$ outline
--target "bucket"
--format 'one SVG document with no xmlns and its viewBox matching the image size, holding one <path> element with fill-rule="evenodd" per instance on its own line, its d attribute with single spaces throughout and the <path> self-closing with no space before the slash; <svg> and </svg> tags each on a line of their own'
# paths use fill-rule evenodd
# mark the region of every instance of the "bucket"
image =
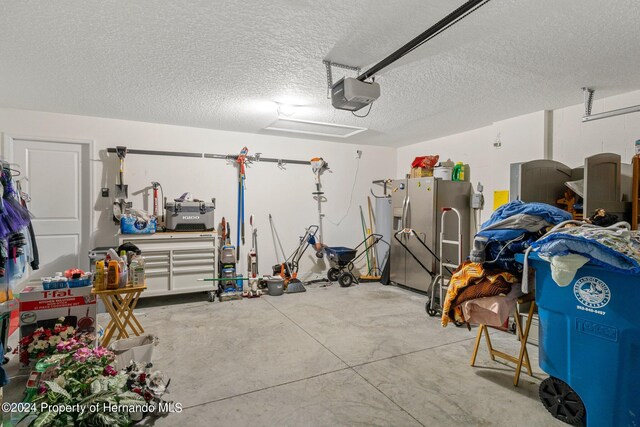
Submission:
<svg viewBox="0 0 640 427">
<path fill-rule="evenodd" d="M 433 178 L 439 178 L 443 180 L 452 180 L 453 168 L 448 166 L 439 166 L 434 168 Z"/>
<path fill-rule="evenodd" d="M 154 349 L 158 342 L 158 338 L 153 335 L 145 335 L 126 339 L 122 339 L 115 341 L 109 345 L 108 349 L 114 352 L 116 356 L 116 367 L 119 369 L 123 369 L 130 365 L 132 361 L 145 363 L 150 363 L 152 360 Z"/>
<path fill-rule="evenodd" d="M 271 296 L 278 296 L 283 294 L 284 292 L 284 283 L 282 279 L 278 278 L 271 278 L 267 280 L 268 294 Z"/>
</svg>

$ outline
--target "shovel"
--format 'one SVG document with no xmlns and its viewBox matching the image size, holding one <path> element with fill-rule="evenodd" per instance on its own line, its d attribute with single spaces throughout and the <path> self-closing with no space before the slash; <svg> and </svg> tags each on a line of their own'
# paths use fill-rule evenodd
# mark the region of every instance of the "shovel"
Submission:
<svg viewBox="0 0 640 427">
<path fill-rule="evenodd" d="M 119 177 L 119 185 L 118 182 L 115 186 L 115 193 L 114 197 L 119 200 L 126 199 L 128 198 L 128 185 L 125 185 L 123 181 L 124 169 L 124 160 L 127 153 L 127 148 L 123 146 L 116 146 L 116 154 L 120 160 Z"/>
</svg>

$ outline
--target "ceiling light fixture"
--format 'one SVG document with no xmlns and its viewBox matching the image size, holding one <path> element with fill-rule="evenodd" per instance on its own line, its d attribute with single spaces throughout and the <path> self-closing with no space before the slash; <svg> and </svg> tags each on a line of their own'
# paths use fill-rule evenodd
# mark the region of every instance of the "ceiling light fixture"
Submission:
<svg viewBox="0 0 640 427">
<path fill-rule="evenodd" d="M 282 116 L 289 117 L 293 116 L 296 112 L 298 106 L 296 105 L 288 104 L 279 102 L 275 102 L 277 106 L 277 108 L 278 116 Z"/>
</svg>

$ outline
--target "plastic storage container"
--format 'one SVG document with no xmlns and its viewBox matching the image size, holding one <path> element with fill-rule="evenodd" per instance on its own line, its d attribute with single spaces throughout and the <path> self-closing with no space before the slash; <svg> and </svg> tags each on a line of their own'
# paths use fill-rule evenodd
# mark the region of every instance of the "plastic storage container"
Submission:
<svg viewBox="0 0 640 427">
<path fill-rule="evenodd" d="M 266 279 L 268 291 L 269 296 L 279 296 L 283 294 L 284 292 L 284 281 L 280 278 L 270 278 Z"/>
<path fill-rule="evenodd" d="M 230 264 L 228 265 L 234 264 L 236 263 L 235 248 L 235 246 L 230 245 L 226 245 L 221 248 L 220 259 L 220 263 L 224 265 L 225 264 Z"/>
<path fill-rule="evenodd" d="M 434 172 L 433 177 L 448 181 L 452 180 L 453 171 L 453 167 L 447 166 L 439 166 L 434 168 Z"/>
<path fill-rule="evenodd" d="M 120 220 L 120 224 L 121 234 L 151 234 L 156 233 L 157 229 L 157 219 L 154 217 L 152 217 L 148 220 L 142 220 L 132 215 L 124 215 Z"/>
<path fill-rule="evenodd" d="M 61 274 L 63 273 L 56 273 L 55 277 L 42 278 L 42 285 L 44 290 L 48 290 L 63 289 L 68 287 L 68 279 Z"/>
<path fill-rule="evenodd" d="M 560 287 L 552 280 L 550 264 L 534 253 L 529 256 L 530 265 L 535 269 L 536 299 L 539 311 L 540 329 L 539 353 L 540 367 L 551 376 L 540 384 L 540 398 L 550 412 L 559 411 L 557 418 L 570 423 L 577 422 L 584 416 L 587 426 L 640 426 L 640 371 L 637 366 L 640 355 L 640 318 L 637 311 L 640 306 L 640 277 L 620 274 L 589 264 L 579 269 L 570 286 Z M 586 414 L 580 414 L 580 407 L 583 403 Z"/>
<path fill-rule="evenodd" d="M 74 288 L 78 287 L 91 286 L 92 284 L 92 280 L 90 275 L 84 275 L 84 276 L 78 279 L 69 279 L 67 283 L 69 288 Z"/>
</svg>

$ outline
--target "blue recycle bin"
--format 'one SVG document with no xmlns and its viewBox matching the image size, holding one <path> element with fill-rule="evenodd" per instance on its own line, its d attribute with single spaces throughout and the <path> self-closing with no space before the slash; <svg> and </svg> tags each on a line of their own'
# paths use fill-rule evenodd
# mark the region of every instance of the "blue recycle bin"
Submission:
<svg viewBox="0 0 640 427">
<path fill-rule="evenodd" d="M 541 383 L 539 391 L 540 399 L 552 415 L 568 423 L 586 422 L 587 427 L 622 426 L 640 426 L 640 276 L 615 273 L 603 268 L 589 264 L 580 268 L 569 286 L 559 287 L 552 278 L 550 264 L 533 252 L 529 257 L 530 266 L 535 269 L 536 294 L 540 324 L 539 351 L 540 367 L 551 376 Z"/>
</svg>

